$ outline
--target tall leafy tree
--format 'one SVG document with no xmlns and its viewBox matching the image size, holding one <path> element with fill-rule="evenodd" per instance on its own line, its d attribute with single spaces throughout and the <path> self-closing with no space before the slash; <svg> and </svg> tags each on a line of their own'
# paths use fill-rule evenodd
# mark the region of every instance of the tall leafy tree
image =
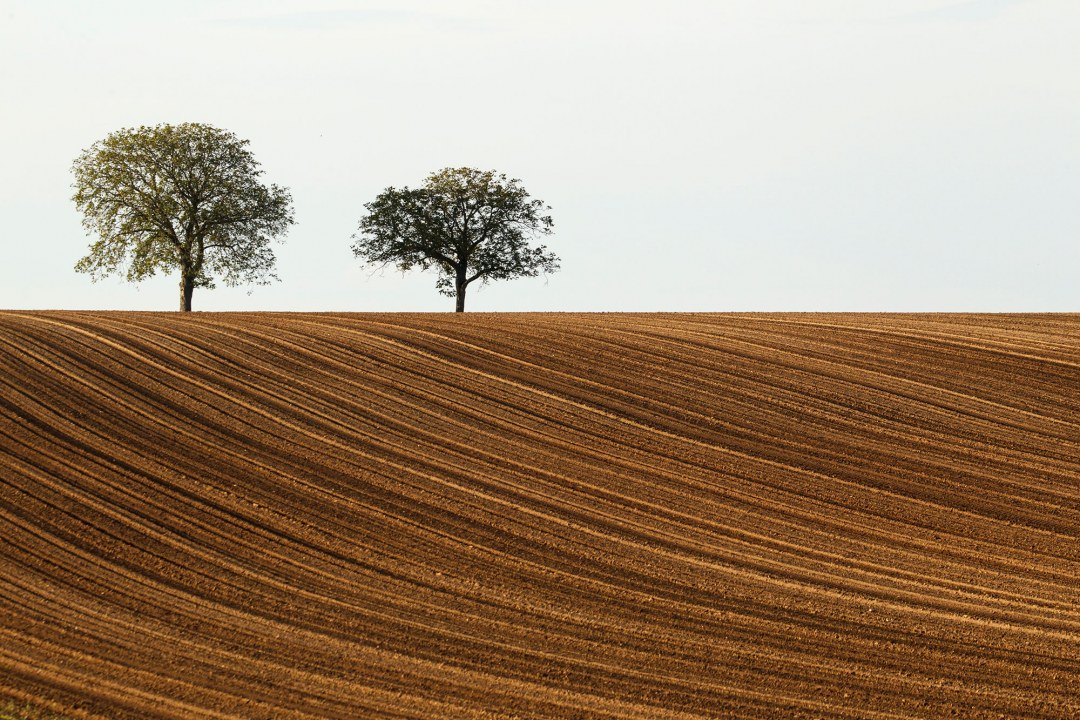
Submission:
<svg viewBox="0 0 1080 720">
<path fill-rule="evenodd" d="M 271 240 L 285 233 L 293 221 L 291 196 L 287 188 L 260 183 L 261 168 L 248 148 L 248 142 L 229 132 L 201 123 L 120 129 L 83 151 L 74 163 L 74 202 L 83 215 L 83 226 L 96 240 L 75 268 L 97 279 L 118 272 L 134 283 L 162 272 L 180 272 L 180 311 L 190 311 L 195 287 L 213 288 L 216 277 L 227 285 L 266 284 L 273 279 L 276 259 L 270 247 Z"/>
<path fill-rule="evenodd" d="M 542 246 L 530 246 L 531 239 L 552 233 L 553 221 L 545 212 L 551 209 L 540 200 L 531 198 L 517 179 L 509 179 L 503 174 L 469 168 L 448 168 L 430 175 L 422 187 L 414 189 L 389 187 L 364 206 L 369 213 L 361 219 L 352 247 L 353 253 L 366 263 L 395 266 L 404 272 L 415 267 L 438 271 L 437 290 L 442 294 L 456 298 L 456 312 L 464 312 L 467 287 L 472 283 L 534 276 L 559 270 L 559 258 Z"/>
</svg>

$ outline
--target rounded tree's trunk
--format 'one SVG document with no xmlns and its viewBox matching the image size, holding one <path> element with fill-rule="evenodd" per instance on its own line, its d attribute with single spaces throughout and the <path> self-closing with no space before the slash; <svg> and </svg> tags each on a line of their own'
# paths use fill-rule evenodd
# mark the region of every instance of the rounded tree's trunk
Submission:
<svg viewBox="0 0 1080 720">
<path fill-rule="evenodd" d="M 179 310 L 182 312 L 190 312 L 192 309 L 192 296 L 195 285 L 195 278 L 182 275 L 180 283 L 180 305 Z"/>
<path fill-rule="evenodd" d="M 466 264 L 463 262 L 459 264 L 456 273 L 456 281 L 455 285 L 456 293 L 456 303 L 455 312 L 464 312 L 465 300 L 467 284 L 466 275 Z"/>
</svg>

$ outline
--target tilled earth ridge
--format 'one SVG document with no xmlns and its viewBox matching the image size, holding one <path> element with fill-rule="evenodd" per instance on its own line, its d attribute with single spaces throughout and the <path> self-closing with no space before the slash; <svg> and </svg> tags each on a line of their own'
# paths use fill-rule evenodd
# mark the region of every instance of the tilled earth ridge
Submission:
<svg viewBox="0 0 1080 720">
<path fill-rule="evenodd" d="M 0 314 L 0 694 L 82 718 L 1080 718 L 1080 315 L 673 314 L 205 314 L 8 311 Z"/>
</svg>

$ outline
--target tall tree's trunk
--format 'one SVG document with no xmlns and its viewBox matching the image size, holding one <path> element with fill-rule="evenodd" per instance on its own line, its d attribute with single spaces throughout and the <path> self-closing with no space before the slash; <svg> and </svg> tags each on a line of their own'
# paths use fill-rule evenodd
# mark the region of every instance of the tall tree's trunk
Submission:
<svg viewBox="0 0 1080 720">
<path fill-rule="evenodd" d="M 465 263 L 461 262 L 456 271 L 456 280 L 455 284 L 456 294 L 456 312 L 464 312 L 465 300 L 467 284 L 466 273 L 467 269 Z"/>
<path fill-rule="evenodd" d="M 180 305 L 179 310 L 182 312 L 190 312 L 192 308 L 192 296 L 195 285 L 195 277 L 182 272 L 180 284 Z"/>
</svg>

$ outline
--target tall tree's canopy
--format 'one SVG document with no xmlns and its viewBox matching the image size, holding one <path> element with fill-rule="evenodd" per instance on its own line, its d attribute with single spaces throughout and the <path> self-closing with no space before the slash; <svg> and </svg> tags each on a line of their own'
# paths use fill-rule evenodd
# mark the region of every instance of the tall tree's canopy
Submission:
<svg viewBox="0 0 1080 720">
<path fill-rule="evenodd" d="M 559 259 L 542 245 L 533 247 L 529 244 L 535 237 L 552 233 L 553 220 L 544 212 L 551 209 L 540 200 L 531 198 L 517 179 L 509 179 L 503 174 L 469 168 L 448 168 L 430 175 L 423 186 L 417 189 L 389 187 L 364 207 L 369 213 L 361 219 L 352 249 L 355 255 L 366 262 L 381 265 L 393 265 L 402 270 L 435 268 L 439 273 L 436 287 L 442 294 L 458 297 L 458 311 L 463 310 L 466 287 L 473 282 L 528 277 L 559 270 Z"/>
<path fill-rule="evenodd" d="M 98 239 L 75 267 L 96 279 L 117 272 L 137 282 L 161 272 L 181 271 L 181 288 L 188 287 L 188 309 L 192 287 L 213 287 L 216 276 L 228 285 L 269 282 L 274 276 L 275 259 L 269 241 L 285 232 L 293 222 L 290 193 L 285 188 L 260 183 L 261 168 L 247 147 L 248 141 L 238 139 L 233 133 L 198 123 L 122 129 L 89 147 L 76 160 L 73 167 L 76 205 L 83 215 L 83 226 Z"/>
</svg>

